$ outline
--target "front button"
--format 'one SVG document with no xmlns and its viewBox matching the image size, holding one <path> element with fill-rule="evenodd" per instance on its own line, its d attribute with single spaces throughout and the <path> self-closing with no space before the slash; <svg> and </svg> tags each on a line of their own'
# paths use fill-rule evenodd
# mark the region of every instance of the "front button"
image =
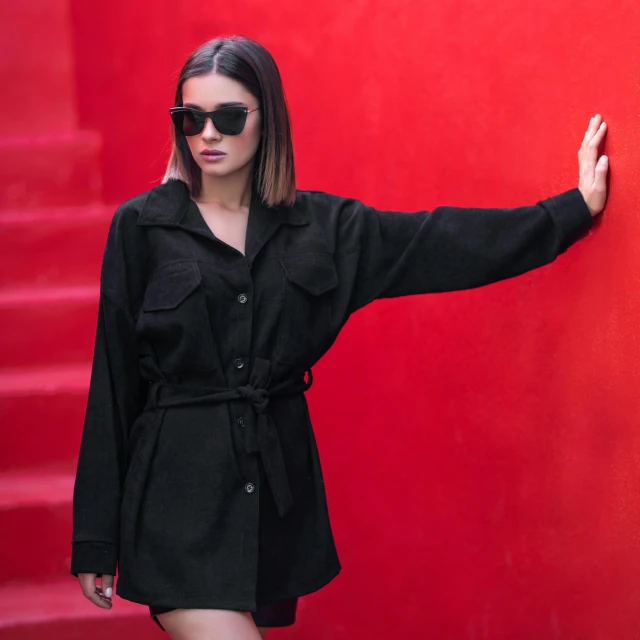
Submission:
<svg viewBox="0 0 640 640">
<path fill-rule="evenodd" d="M 244 427 L 244 421 L 243 417 L 240 417 L 237 421 L 240 427 Z"/>
<path fill-rule="evenodd" d="M 241 368 L 244 366 L 244 363 L 242 358 L 237 358 L 234 362 L 236 368 L 240 369 Z"/>
<path fill-rule="evenodd" d="M 238 301 L 243 304 L 247 302 L 247 298 L 248 299 L 246 294 L 243 293 L 238 296 Z"/>
<path fill-rule="evenodd" d="M 255 486 L 251 483 L 247 483 L 245 486 L 245 491 L 248 493 L 253 493 L 255 489 Z"/>
</svg>

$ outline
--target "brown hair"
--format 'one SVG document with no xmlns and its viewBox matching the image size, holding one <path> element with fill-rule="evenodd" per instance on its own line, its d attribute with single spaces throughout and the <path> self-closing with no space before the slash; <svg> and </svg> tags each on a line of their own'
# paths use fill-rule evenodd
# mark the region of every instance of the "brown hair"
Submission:
<svg viewBox="0 0 640 640">
<path fill-rule="evenodd" d="M 269 206 L 294 203 L 296 193 L 294 160 L 288 111 L 280 74 L 275 62 L 270 53 L 260 44 L 244 36 L 233 35 L 228 37 L 219 37 L 206 42 L 191 54 L 181 69 L 177 83 L 174 106 L 183 106 L 182 87 L 187 78 L 216 72 L 239 82 L 259 101 L 262 122 L 261 138 L 256 154 L 253 185 L 262 201 Z M 163 184 L 171 179 L 181 179 L 187 184 L 193 197 L 199 197 L 202 185 L 202 171 L 193 158 L 185 137 L 171 124 L 172 148 L 166 171 L 162 180 Z"/>
</svg>

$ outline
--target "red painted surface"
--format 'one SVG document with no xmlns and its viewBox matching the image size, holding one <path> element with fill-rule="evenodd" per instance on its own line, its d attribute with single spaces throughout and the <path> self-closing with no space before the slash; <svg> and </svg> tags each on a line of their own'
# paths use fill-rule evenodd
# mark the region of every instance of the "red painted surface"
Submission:
<svg viewBox="0 0 640 640">
<path fill-rule="evenodd" d="M 0 453 L 0 493 L 13 532 L 0 557 L 2 592 L 11 595 L 11 621 L 23 601 L 25 622 L 33 616 L 31 587 L 46 579 L 67 586 L 70 527 L 69 476 L 77 450 L 94 325 L 90 307 L 107 219 L 119 202 L 160 182 L 169 150 L 169 115 L 178 71 L 188 54 L 209 37 L 239 33 L 256 39 L 270 50 L 281 71 L 292 118 L 298 186 L 353 196 L 377 207 L 408 212 L 438 206 L 518 206 L 577 186 L 577 151 L 591 115 L 601 113 L 609 126 L 604 150 L 610 158 L 610 201 L 591 234 L 547 266 L 514 279 L 474 290 L 377 301 L 353 316 L 332 349 L 314 369 L 314 387 L 308 394 L 324 469 L 330 510 L 343 571 L 328 587 L 305 597 L 298 624 L 271 636 L 314 639 L 425 637 L 458 640 L 633 640 L 640 635 L 639 468 L 640 254 L 637 228 L 640 215 L 640 86 L 638 78 L 640 6 L 633 1 L 527 4 L 492 1 L 318 3 L 237 1 L 232 3 L 33 0 L 19 6 L 2 1 L 0 77 L 8 89 L 0 120 L 0 220 L 4 245 L 0 261 L 0 315 L 3 323 L 0 417 L 5 447 Z M 0 637 L 70 637 L 68 621 L 55 626 L 61 609 L 75 611 L 58 601 L 35 616 L 51 625 L 8 631 L 9 614 L 0 612 Z M 128 629 L 100 610 L 94 625 L 110 624 L 124 640 Z M 38 529 L 48 540 L 34 556 Z M 90 626 L 85 618 L 76 628 L 79 638 Z M 30 156 L 29 144 L 51 155 Z M 29 458 L 28 439 L 40 441 Z"/>
</svg>

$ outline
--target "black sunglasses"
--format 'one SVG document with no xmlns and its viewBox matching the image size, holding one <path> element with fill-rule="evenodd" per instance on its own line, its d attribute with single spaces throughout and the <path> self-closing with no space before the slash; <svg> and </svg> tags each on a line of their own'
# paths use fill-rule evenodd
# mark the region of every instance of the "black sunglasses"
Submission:
<svg viewBox="0 0 640 640">
<path fill-rule="evenodd" d="M 230 106 L 207 112 L 185 107 L 175 107 L 169 109 L 170 115 L 177 131 L 186 136 L 196 135 L 202 133 L 207 118 L 211 118 L 216 129 L 223 135 L 238 135 L 243 131 L 248 114 L 260 108 L 249 109 L 244 106 Z"/>
</svg>

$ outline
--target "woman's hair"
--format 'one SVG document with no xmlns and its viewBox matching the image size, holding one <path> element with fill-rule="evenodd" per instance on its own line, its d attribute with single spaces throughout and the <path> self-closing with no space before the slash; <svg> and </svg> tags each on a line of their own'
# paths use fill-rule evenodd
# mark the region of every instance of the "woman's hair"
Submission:
<svg viewBox="0 0 640 640">
<path fill-rule="evenodd" d="M 289 118 L 282 82 L 276 63 L 268 51 L 260 44 L 243 36 L 234 35 L 227 37 L 220 37 L 206 42 L 191 54 L 180 71 L 175 94 L 175 106 L 183 106 L 182 89 L 184 82 L 189 78 L 215 72 L 240 82 L 259 102 L 262 127 L 260 142 L 256 152 L 253 179 L 253 186 L 262 201 L 269 206 L 281 204 L 294 204 L 296 191 L 294 161 Z M 182 180 L 188 185 L 192 197 L 199 197 L 202 185 L 202 171 L 193 158 L 185 136 L 177 132 L 171 123 L 172 149 L 162 184 L 174 178 Z"/>
</svg>

